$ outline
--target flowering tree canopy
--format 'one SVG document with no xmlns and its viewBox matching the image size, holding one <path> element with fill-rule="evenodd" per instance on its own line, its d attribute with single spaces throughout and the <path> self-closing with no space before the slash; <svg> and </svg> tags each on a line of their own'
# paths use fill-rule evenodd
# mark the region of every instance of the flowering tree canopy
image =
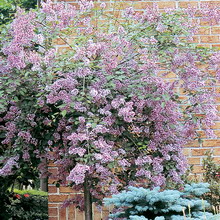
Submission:
<svg viewBox="0 0 220 220">
<path fill-rule="evenodd" d="M 126 186 L 144 185 L 165 187 L 171 184 L 183 184 L 181 177 L 186 170 L 187 164 L 181 148 L 191 140 L 197 137 L 195 128 L 205 129 L 207 136 L 214 136 L 210 127 L 217 118 L 217 110 L 213 104 L 215 99 L 215 85 L 220 73 L 218 70 L 220 53 L 197 47 L 190 41 L 196 32 L 197 24 L 192 22 L 202 13 L 203 17 L 218 23 L 220 19 L 217 9 L 205 7 L 199 11 L 192 8 L 184 10 L 171 10 L 161 13 L 156 6 L 147 8 L 144 13 L 137 13 L 131 8 L 127 8 L 119 20 L 106 13 L 104 2 L 98 10 L 92 1 L 81 1 L 79 9 L 65 3 L 54 4 L 48 1 L 38 10 L 28 12 L 18 9 L 15 19 L 2 36 L 2 45 L 0 63 L 1 80 L 0 118 L 2 166 L 0 176 L 15 175 L 19 172 L 28 172 L 28 167 L 38 167 L 42 175 L 47 174 L 46 159 L 54 161 L 59 171 L 57 177 L 60 184 L 67 184 L 80 190 L 86 181 L 93 198 L 97 201 L 108 195 L 115 193 Z M 56 51 L 55 43 L 57 39 L 62 40 L 68 46 L 68 50 L 61 54 Z M 166 75 L 171 73 L 175 75 L 174 81 L 166 81 Z M 185 95 L 185 99 L 179 98 L 180 90 Z M 216 75 L 210 72 L 214 67 Z"/>
</svg>

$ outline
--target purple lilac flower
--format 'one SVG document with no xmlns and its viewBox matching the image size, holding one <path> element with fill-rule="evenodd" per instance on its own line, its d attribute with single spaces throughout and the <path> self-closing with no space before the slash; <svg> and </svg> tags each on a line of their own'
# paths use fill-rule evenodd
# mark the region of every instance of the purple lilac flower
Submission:
<svg viewBox="0 0 220 220">
<path fill-rule="evenodd" d="M 81 184 L 84 182 L 86 172 L 90 170 L 90 167 L 87 165 L 82 164 L 78 163 L 76 165 L 71 171 L 69 175 L 66 179 L 69 181 L 71 181 L 75 183 L 76 185 Z"/>
</svg>

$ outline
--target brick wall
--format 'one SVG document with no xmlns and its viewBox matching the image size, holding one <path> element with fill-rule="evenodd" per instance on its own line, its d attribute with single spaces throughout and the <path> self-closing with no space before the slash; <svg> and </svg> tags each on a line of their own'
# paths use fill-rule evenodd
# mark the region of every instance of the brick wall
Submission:
<svg viewBox="0 0 220 220">
<path fill-rule="evenodd" d="M 71 206 L 69 208 L 65 209 L 60 208 L 64 200 L 71 197 L 81 192 L 75 192 L 67 187 L 63 187 L 57 188 L 53 184 L 54 180 L 50 178 L 49 183 L 49 220 L 84 220 L 84 216 L 83 213 L 78 211 L 75 207 Z M 198 175 L 202 174 L 202 161 L 205 156 L 205 152 L 208 150 L 213 150 L 214 161 L 218 164 L 220 164 L 220 121 L 217 121 L 215 125 L 212 128 L 217 136 L 218 137 L 216 140 L 210 139 L 204 139 L 204 143 L 199 143 L 196 141 L 189 143 L 184 149 L 184 154 L 187 156 L 189 164 L 194 165 L 194 170 L 192 171 Z M 139 0 L 97 0 L 98 4 L 104 1 L 111 12 L 112 7 L 117 8 L 124 8 L 128 7 L 132 5 L 137 11 L 141 11 L 147 6 L 152 4 L 155 2 L 158 4 L 160 10 L 167 8 L 171 8 L 186 7 L 189 5 L 195 7 L 200 7 L 201 3 L 210 3 L 216 5 L 220 7 L 220 1 L 205 1 L 201 0 L 193 1 L 194 0 L 186 1 L 181 0 L 177 1 L 159 0 L 154 1 Z M 201 21 L 198 35 L 194 36 L 194 42 L 202 46 L 209 48 L 220 48 L 220 26 L 208 27 L 206 22 Z M 109 210 L 103 206 L 102 212 L 99 212 L 94 206 L 94 220 L 104 220 L 107 215 Z M 64 49 L 68 47 L 61 39 L 56 42 L 58 52 L 60 52 Z M 57 168 L 52 165 L 54 164 L 49 164 L 49 171 L 53 173 L 57 172 Z M 66 2 L 76 5 L 78 0 L 66 0 Z M 220 97 L 216 101 L 216 102 L 219 111 L 220 109 Z M 115 16 L 120 16 L 120 10 L 114 10 Z M 173 80 L 171 79 L 175 76 L 167 75 L 168 80 Z M 220 93 L 220 83 L 217 89 L 218 93 Z M 59 0 L 54 0 L 55 2 L 59 2 Z"/>
</svg>

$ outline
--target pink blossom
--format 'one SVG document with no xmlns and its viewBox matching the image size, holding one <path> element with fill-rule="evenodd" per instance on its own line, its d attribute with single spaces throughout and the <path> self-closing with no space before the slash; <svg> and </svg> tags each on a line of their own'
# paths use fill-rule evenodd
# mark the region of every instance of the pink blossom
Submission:
<svg viewBox="0 0 220 220">
<path fill-rule="evenodd" d="M 0 170 L 0 176 L 5 176 L 12 175 L 13 173 L 13 168 L 19 168 L 19 166 L 17 162 L 19 158 L 19 156 L 14 156 L 16 157 L 12 157 L 7 160 L 5 164 Z"/>
<path fill-rule="evenodd" d="M 166 180 L 166 179 L 163 175 L 159 174 L 160 175 L 154 176 L 152 178 L 152 182 L 153 182 L 155 187 L 158 186 L 163 186 L 165 184 Z"/>
<path fill-rule="evenodd" d="M 118 115 L 123 117 L 126 122 L 132 122 L 134 120 L 135 112 L 133 110 L 133 106 L 132 108 L 133 103 L 131 102 L 129 102 L 125 104 L 125 107 L 119 109 Z"/>
<path fill-rule="evenodd" d="M 89 166 L 78 163 L 77 163 L 75 167 L 71 170 L 69 175 L 66 179 L 69 181 L 71 181 L 75 183 L 76 185 L 81 184 L 84 182 L 86 171 L 87 173 L 90 169 L 90 167 Z"/>
<path fill-rule="evenodd" d="M 20 131 L 18 134 L 19 137 L 23 138 L 26 142 L 30 142 L 30 141 L 32 137 L 29 131 Z"/>
<path fill-rule="evenodd" d="M 128 160 L 124 159 L 122 159 L 118 161 L 118 164 L 123 167 L 130 167 L 131 165 L 130 161 L 129 163 Z"/>
<path fill-rule="evenodd" d="M 22 158 L 25 160 L 23 161 L 29 161 L 30 157 L 30 155 L 28 151 L 26 151 L 28 150 L 24 151 Z"/>
<path fill-rule="evenodd" d="M 149 179 L 151 178 L 151 172 L 142 168 L 136 172 L 135 176 L 138 177 L 145 177 Z"/>
<path fill-rule="evenodd" d="M 150 164 L 152 163 L 152 157 L 150 156 L 145 156 L 141 157 L 142 156 L 138 157 L 135 161 L 136 166 L 137 165 L 141 165 L 142 167 L 142 165 L 147 163 Z"/>
<path fill-rule="evenodd" d="M 71 147 L 69 150 L 69 154 L 77 154 L 81 157 L 85 154 L 86 150 L 86 149 L 79 147 Z"/>
</svg>

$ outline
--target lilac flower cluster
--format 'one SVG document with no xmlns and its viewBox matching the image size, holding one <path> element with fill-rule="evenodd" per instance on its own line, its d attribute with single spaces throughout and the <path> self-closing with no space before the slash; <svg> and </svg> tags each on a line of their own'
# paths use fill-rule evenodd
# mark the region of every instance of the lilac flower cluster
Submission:
<svg viewBox="0 0 220 220">
<path fill-rule="evenodd" d="M 74 182 L 76 185 L 81 184 L 84 182 L 86 172 L 90 170 L 89 166 L 81 164 L 78 163 L 70 173 L 68 177 L 67 176 L 67 180 Z"/>
<path fill-rule="evenodd" d="M 19 156 L 15 156 L 10 158 L 6 161 L 6 162 L 4 166 L 0 169 L 0 176 L 7 176 L 12 174 L 13 172 L 13 168 L 19 168 L 19 166 L 17 162 L 19 158 Z"/>
</svg>

